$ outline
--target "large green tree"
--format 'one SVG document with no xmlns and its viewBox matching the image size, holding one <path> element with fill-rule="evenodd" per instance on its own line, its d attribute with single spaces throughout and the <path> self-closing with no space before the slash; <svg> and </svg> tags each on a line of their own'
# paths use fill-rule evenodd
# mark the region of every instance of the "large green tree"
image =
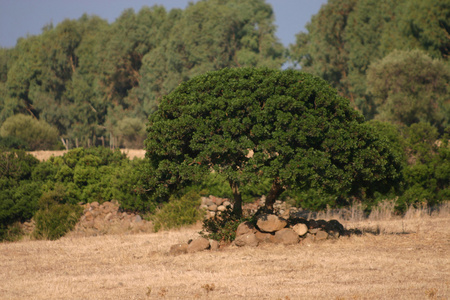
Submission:
<svg viewBox="0 0 450 300">
<path fill-rule="evenodd" d="M 448 83 L 450 79 L 450 68 L 444 61 L 430 58 L 425 52 L 417 50 L 409 51 L 400 51 L 396 50 L 382 59 L 371 64 L 367 72 L 367 80 L 368 90 L 377 106 L 378 113 L 377 118 L 394 123 L 409 125 L 423 121 L 430 123 L 443 131 L 445 127 L 449 125 L 450 115 L 450 87 Z"/>
<path fill-rule="evenodd" d="M 274 201 L 286 190 L 291 188 L 318 189 L 341 198 L 351 195 L 360 197 L 369 196 L 377 190 L 387 190 L 397 181 L 400 164 L 397 157 L 392 154 L 386 140 L 378 136 L 373 128 L 364 122 L 363 117 L 350 107 L 348 100 L 339 96 L 324 80 L 306 73 L 291 70 L 280 71 L 263 68 L 235 68 L 211 72 L 194 78 L 184 83 L 163 99 L 157 112 L 150 116 L 147 130 L 148 134 L 146 142 L 147 157 L 150 162 L 148 189 L 158 197 L 164 197 L 182 185 L 201 180 L 204 175 L 212 171 L 222 174 L 227 178 L 233 191 L 236 213 L 241 214 L 241 203 L 240 186 L 269 179 L 272 183 L 266 202 L 266 208 L 272 211 Z"/>
<path fill-rule="evenodd" d="M 434 58 L 440 58 L 447 61 L 450 42 L 450 32 L 449 28 L 450 7 L 446 0 L 400 0 L 396 1 L 384 0 L 331 0 L 319 10 L 306 27 L 307 31 L 299 33 L 295 44 L 290 46 L 290 56 L 294 63 L 300 66 L 302 70 L 324 78 L 344 96 L 350 99 L 353 106 L 358 108 L 366 117 L 371 118 L 376 114 L 377 105 L 368 91 L 366 76 L 370 64 L 386 56 L 396 49 L 408 51 L 414 49 L 419 49 L 424 51 Z"/>
</svg>

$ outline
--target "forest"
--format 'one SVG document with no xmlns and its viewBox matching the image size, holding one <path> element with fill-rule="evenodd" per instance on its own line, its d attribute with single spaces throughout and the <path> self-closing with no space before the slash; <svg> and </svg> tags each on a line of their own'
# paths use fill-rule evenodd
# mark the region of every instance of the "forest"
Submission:
<svg viewBox="0 0 450 300">
<path fill-rule="evenodd" d="M 166 10 L 163 6 L 144 7 L 139 11 L 125 10 L 115 22 L 109 23 L 97 16 L 84 15 L 79 18 L 44 27 L 41 34 L 19 39 L 14 48 L 0 48 L 0 147 L 10 150 L 2 151 L 0 182 L 2 186 L 0 216 L 1 230 L 19 220 L 24 220 L 54 202 L 75 204 L 79 202 L 102 201 L 121 198 L 123 208 L 136 211 L 153 211 L 158 203 L 139 192 L 139 163 L 130 161 L 113 151 L 80 148 L 102 147 L 143 149 L 149 119 L 158 109 L 161 99 L 192 78 L 210 71 L 243 67 L 276 69 L 291 68 L 320 77 L 333 87 L 339 95 L 349 100 L 350 106 L 361 114 L 366 122 L 386 137 L 402 168 L 397 187 L 382 194 L 374 194 L 366 201 L 373 204 L 377 199 L 399 197 L 399 207 L 426 202 L 432 205 L 449 199 L 450 155 L 448 146 L 450 113 L 450 4 L 444 0 L 329 0 L 308 23 L 306 32 L 298 32 L 295 43 L 285 48 L 276 36 L 275 16 L 270 5 L 263 0 L 206 0 L 191 4 L 185 9 Z M 11 149 L 33 150 L 73 149 L 67 156 L 41 164 L 23 154 L 10 156 Z M 282 196 L 305 200 L 296 204 L 315 209 L 341 204 L 309 190 Z M 217 177 L 203 184 L 203 188 L 218 189 Z M 251 198 L 255 187 L 247 187 L 244 197 Z M 17 190 L 22 181 L 27 189 Z M 258 189 L 268 192 L 263 183 Z M 107 185 L 106 178 L 115 184 Z"/>
</svg>

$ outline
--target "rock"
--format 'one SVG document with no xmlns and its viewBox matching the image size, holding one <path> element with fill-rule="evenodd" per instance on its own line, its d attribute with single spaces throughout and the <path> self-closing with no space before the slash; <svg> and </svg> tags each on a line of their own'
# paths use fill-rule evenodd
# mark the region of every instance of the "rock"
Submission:
<svg viewBox="0 0 450 300">
<path fill-rule="evenodd" d="M 187 252 L 188 244 L 184 243 L 185 244 L 176 244 L 171 246 L 169 252 L 169 254 L 175 255 L 188 253 Z"/>
<path fill-rule="evenodd" d="M 195 239 L 190 243 L 189 244 L 187 248 L 187 252 L 190 253 L 206 250 L 210 248 L 210 244 L 207 238 L 199 237 Z"/>
<path fill-rule="evenodd" d="M 208 206 L 206 204 L 202 204 L 202 206 L 201 204 L 199 208 L 205 210 L 207 210 Z"/>
<path fill-rule="evenodd" d="M 276 232 L 272 239 L 273 242 L 277 243 L 281 243 L 287 245 L 293 244 L 297 244 L 299 241 L 299 237 L 297 233 L 293 230 L 290 228 L 285 228 Z"/>
<path fill-rule="evenodd" d="M 316 234 L 323 229 L 320 228 L 314 228 L 307 230 L 310 232 L 308 233 L 315 234 Z"/>
<path fill-rule="evenodd" d="M 328 237 L 328 233 L 325 231 L 320 230 L 322 231 L 318 231 L 315 236 L 315 239 L 316 241 L 321 240 L 326 240 Z"/>
<path fill-rule="evenodd" d="M 259 229 L 263 232 L 275 232 L 280 230 L 286 227 L 287 223 L 285 219 L 272 214 L 263 214 L 257 217 L 257 225 Z"/>
<path fill-rule="evenodd" d="M 99 207 L 99 204 L 96 200 L 94 203 L 93 201 L 90 205 L 90 207 L 94 209 Z"/>
<path fill-rule="evenodd" d="M 218 211 L 222 211 L 222 212 L 226 210 L 226 207 L 222 205 L 218 206 L 217 209 Z"/>
<path fill-rule="evenodd" d="M 241 235 L 237 237 L 234 241 L 234 244 L 239 247 L 247 246 L 251 247 L 255 247 L 258 246 L 259 242 L 254 233 L 246 233 L 248 234 Z"/>
<path fill-rule="evenodd" d="M 231 206 L 231 202 L 227 200 L 223 202 L 222 205 L 226 207 L 229 206 Z"/>
<path fill-rule="evenodd" d="M 89 211 L 87 212 L 86 212 L 84 216 L 85 216 L 85 221 L 89 222 L 93 220 L 94 218 L 93 214 Z"/>
<path fill-rule="evenodd" d="M 142 219 L 140 215 L 137 215 L 135 216 L 133 221 L 136 223 L 142 222 Z"/>
<path fill-rule="evenodd" d="M 236 233 L 236 237 L 240 236 L 245 234 L 254 233 L 256 232 L 256 228 L 249 222 L 242 222 L 237 228 Z"/>
<path fill-rule="evenodd" d="M 217 211 L 217 205 L 213 204 L 214 205 L 209 205 L 208 208 L 209 211 L 213 211 L 213 212 Z"/>
<path fill-rule="evenodd" d="M 271 237 L 272 239 L 272 234 L 268 233 L 264 233 L 259 231 L 256 231 L 255 235 L 259 242 L 262 243 L 268 243 L 272 242 Z"/>
<path fill-rule="evenodd" d="M 336 238 L 339 238 L 340 234 L 339 232 L 335 231 L 329 231 L 328 233 L 330 237 L 338 239 Z"/>
<path fill-rule="evenodd" d="M 203 205 L 207 205 L 207 203 L 209 200 L 209 198 L 207 197 L 202 196 L 201 199 L 201 204 Z"/>
<path fill-rule="evenodd" d="M 113 214 L 111 212 L 107 214 L 104 219 L 106 221 L 110 221 L 112 218 Z"/>
<path fill-rule="evenodd" d="M 310 245 L 314 243 L 314 236 L 309 234 L 301 241 L 301 244 Z"/>
<path fill-rule="evenodd" d="M 210 246 L 210 250 L 213 251 L 217 251 L 219 248 L 219 242 L 215 240 L 209 240 Z"/>
<path fill-rule="evenodd" d="M 215 204 L 219 206 L 221 206 L 225 200 L 225 199 L 220 198 L 216 198 L 215 200 Z"/>
<path fill-rule="evenodd" d="M 308 231 L 308 228 L 306 224 L 299 223 L 295 225 L 291 228 L 300 236 L 301 236 L 305 235 Z"/>
</svg>

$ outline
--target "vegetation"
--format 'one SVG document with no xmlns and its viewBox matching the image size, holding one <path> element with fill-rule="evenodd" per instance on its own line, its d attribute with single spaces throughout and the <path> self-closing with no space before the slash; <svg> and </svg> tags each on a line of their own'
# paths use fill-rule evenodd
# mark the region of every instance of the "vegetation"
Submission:
<svg viewBox="0 0 450 300">
<path fill-rule="evenodd" d="M 385 199 L 395 199 L 397 211 L 405 211 L 411 206 L 436 205 L 450 199 L 449 96 L 450 8 L 446 0 L 358 0 L 329 0 L 311 20 L 304 32 L 298 33 L 296 43 L 285 50 L 276 38 L 273 11 L 264 0 L 238 1 L 205 0 L 190 4 L 186 9 L 165 10 L 162 6 L 146 7 L 137 12 L 127 10 L 112 24 L 96 16 L 83 15 L 77 20 L 65 20 L 59 24 L 46 26 L 40 35 L 21 38 L 13 49 L 0 49 L 0 240 L 14 240 L 21 230 L 17 224 L 33 217 L 39 221 L 35 237 L 58 238 L 77 220 L 77 203 L 118 200 L 123 210 L 153 213 L 157 210 L 169 223 L 160 222 L 162 227 L 179 226 L 172 216 L 189 210 L 188 223 L 197 218 L 192 208 L 195 202 L 188 193 L 205 193 L 232 198 L 239 204 L 267 194 L 268 209 L 275 198 L 288 199 L 306 209 L 319 210 L 362 202 L 369 211 Z M 75 148 L 65 155 L 41 163 L 21 150 L 58 149 Z M 143 148 L 145 138 L 148 159 L 131 161 L 119 152 L 99 146 Z M 288 61 L 303 72 L 278 70 Z M 61 229 L 56 223 L 66 223 Z"/>
<path fill-rule="evenodd" d="M 348 0 L 329 0 L 311 20 L 307 27 L 307 33 L 299 33 L 295 44 L 290 46 L 290 56 L 292 61 L 302 67 L 303 71 L 310 72 L 325 79 L 345 97 L 369 119 L 379 115 L 384 119 L 409 125 L 413 122 L 426 121 L 436 125 L 442 133 L 450 118 L 449 113 L 448 89 L 450 43 L 449 32 L 450 8 L 447 0 L 402 0 L 398 1 Z"/>
<path fill-rule="evenodd" d="M 177 228 L 188 225 L 195 224 L 195 222 L 202 220 L 204 216 L 204 211 L 199 210 L 200 202 L 200 195 L 192 191 L 187 193 L 179 198 L 172 197 L 166 204 L 151 217 L 154 224 L 154 230 L 158 231 L 161 229 L 166 229 Z"/>
<path fill-rule="evenodd" d="M 196 77 L 184 83 L 162 100 L 158 110 L 150 117 L 146 144 L 147 156 L 151 162 L 149 189 L 154 192 L 156 197 L 165 197 L 181 186 L 201 181 L 211 170 L 227 178 L 233 193 L 235 213 L 240 217 L 242 200 L 240 186 L 270 180 L 271 186 L 266 199 L 266 209 L 273 210 L 273 202 L 286 190 L 295 188 L 320 191 L 327 195 L 333 195 L 334 205 L 344 203 L 349 196 L 370 197 L 377 191 L 386 192 L 399 181 L 400 162 L 392 153 L 387 142 L 380 138 L 372 128 L 363 122 L 363 118 L 349 106 L 348 101 L 341 97 L 322 80 L 309 74 L 289 70 L 283 71 L 253 68 L 225 69 Z"/>
<path fill-rule="evenodd" d="M 144 125 L 149 115 L 156 110 L 160 97 L 170 92 L 181 82 L 208 71 L 221 69 L 225 67 L 258 66 L 280 68 L 284 62 L 284 48 L 275 36 L 274 18 L 272 8 L 262 0 L 233 1 L 208 0 L 189 5 L 185 10 L 175 9 L 168 11 L 162 6 L 144 7 L 138 12 L 128 9 L 112 24 L 96 16 L 83 15 L 77 20 L 65 20 L 59 24 L 45 27 L 41 35 L 20 39 L 14 49 L 0 49 L 0 127 L 9 117 L 19 114 L 24 114 L 47 123 L 74 147 L 98 145 L 129 146 L 142 148 L 145 137 Z"/>
</svg>

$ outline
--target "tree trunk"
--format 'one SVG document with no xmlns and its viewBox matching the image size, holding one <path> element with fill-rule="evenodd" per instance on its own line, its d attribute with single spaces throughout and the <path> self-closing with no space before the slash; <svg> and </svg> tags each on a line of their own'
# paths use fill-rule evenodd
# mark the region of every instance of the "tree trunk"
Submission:
<svg viewBox="0 0 450 300">
<path fill-rule="evenodd" d="M 236 215 L 236 216 L 240 218 L 242 215 L 242 198 L 239 189 L 239 182 L 237 182 L 230 180 L 229 182 L 231 187 L 234 199 L 234 204 L 233 211 Z"/>
<path fill-rule="evenodd" d="M 280 178 L 276 178 L 273 182 L 272 186 L 266 198 L 265 205 L 265 210 L 268 212 L 273 212 L 273 206 L 277 198 L 283 193 L 284 189 L 280 184 L 279 179 Z"/>
</svg>

